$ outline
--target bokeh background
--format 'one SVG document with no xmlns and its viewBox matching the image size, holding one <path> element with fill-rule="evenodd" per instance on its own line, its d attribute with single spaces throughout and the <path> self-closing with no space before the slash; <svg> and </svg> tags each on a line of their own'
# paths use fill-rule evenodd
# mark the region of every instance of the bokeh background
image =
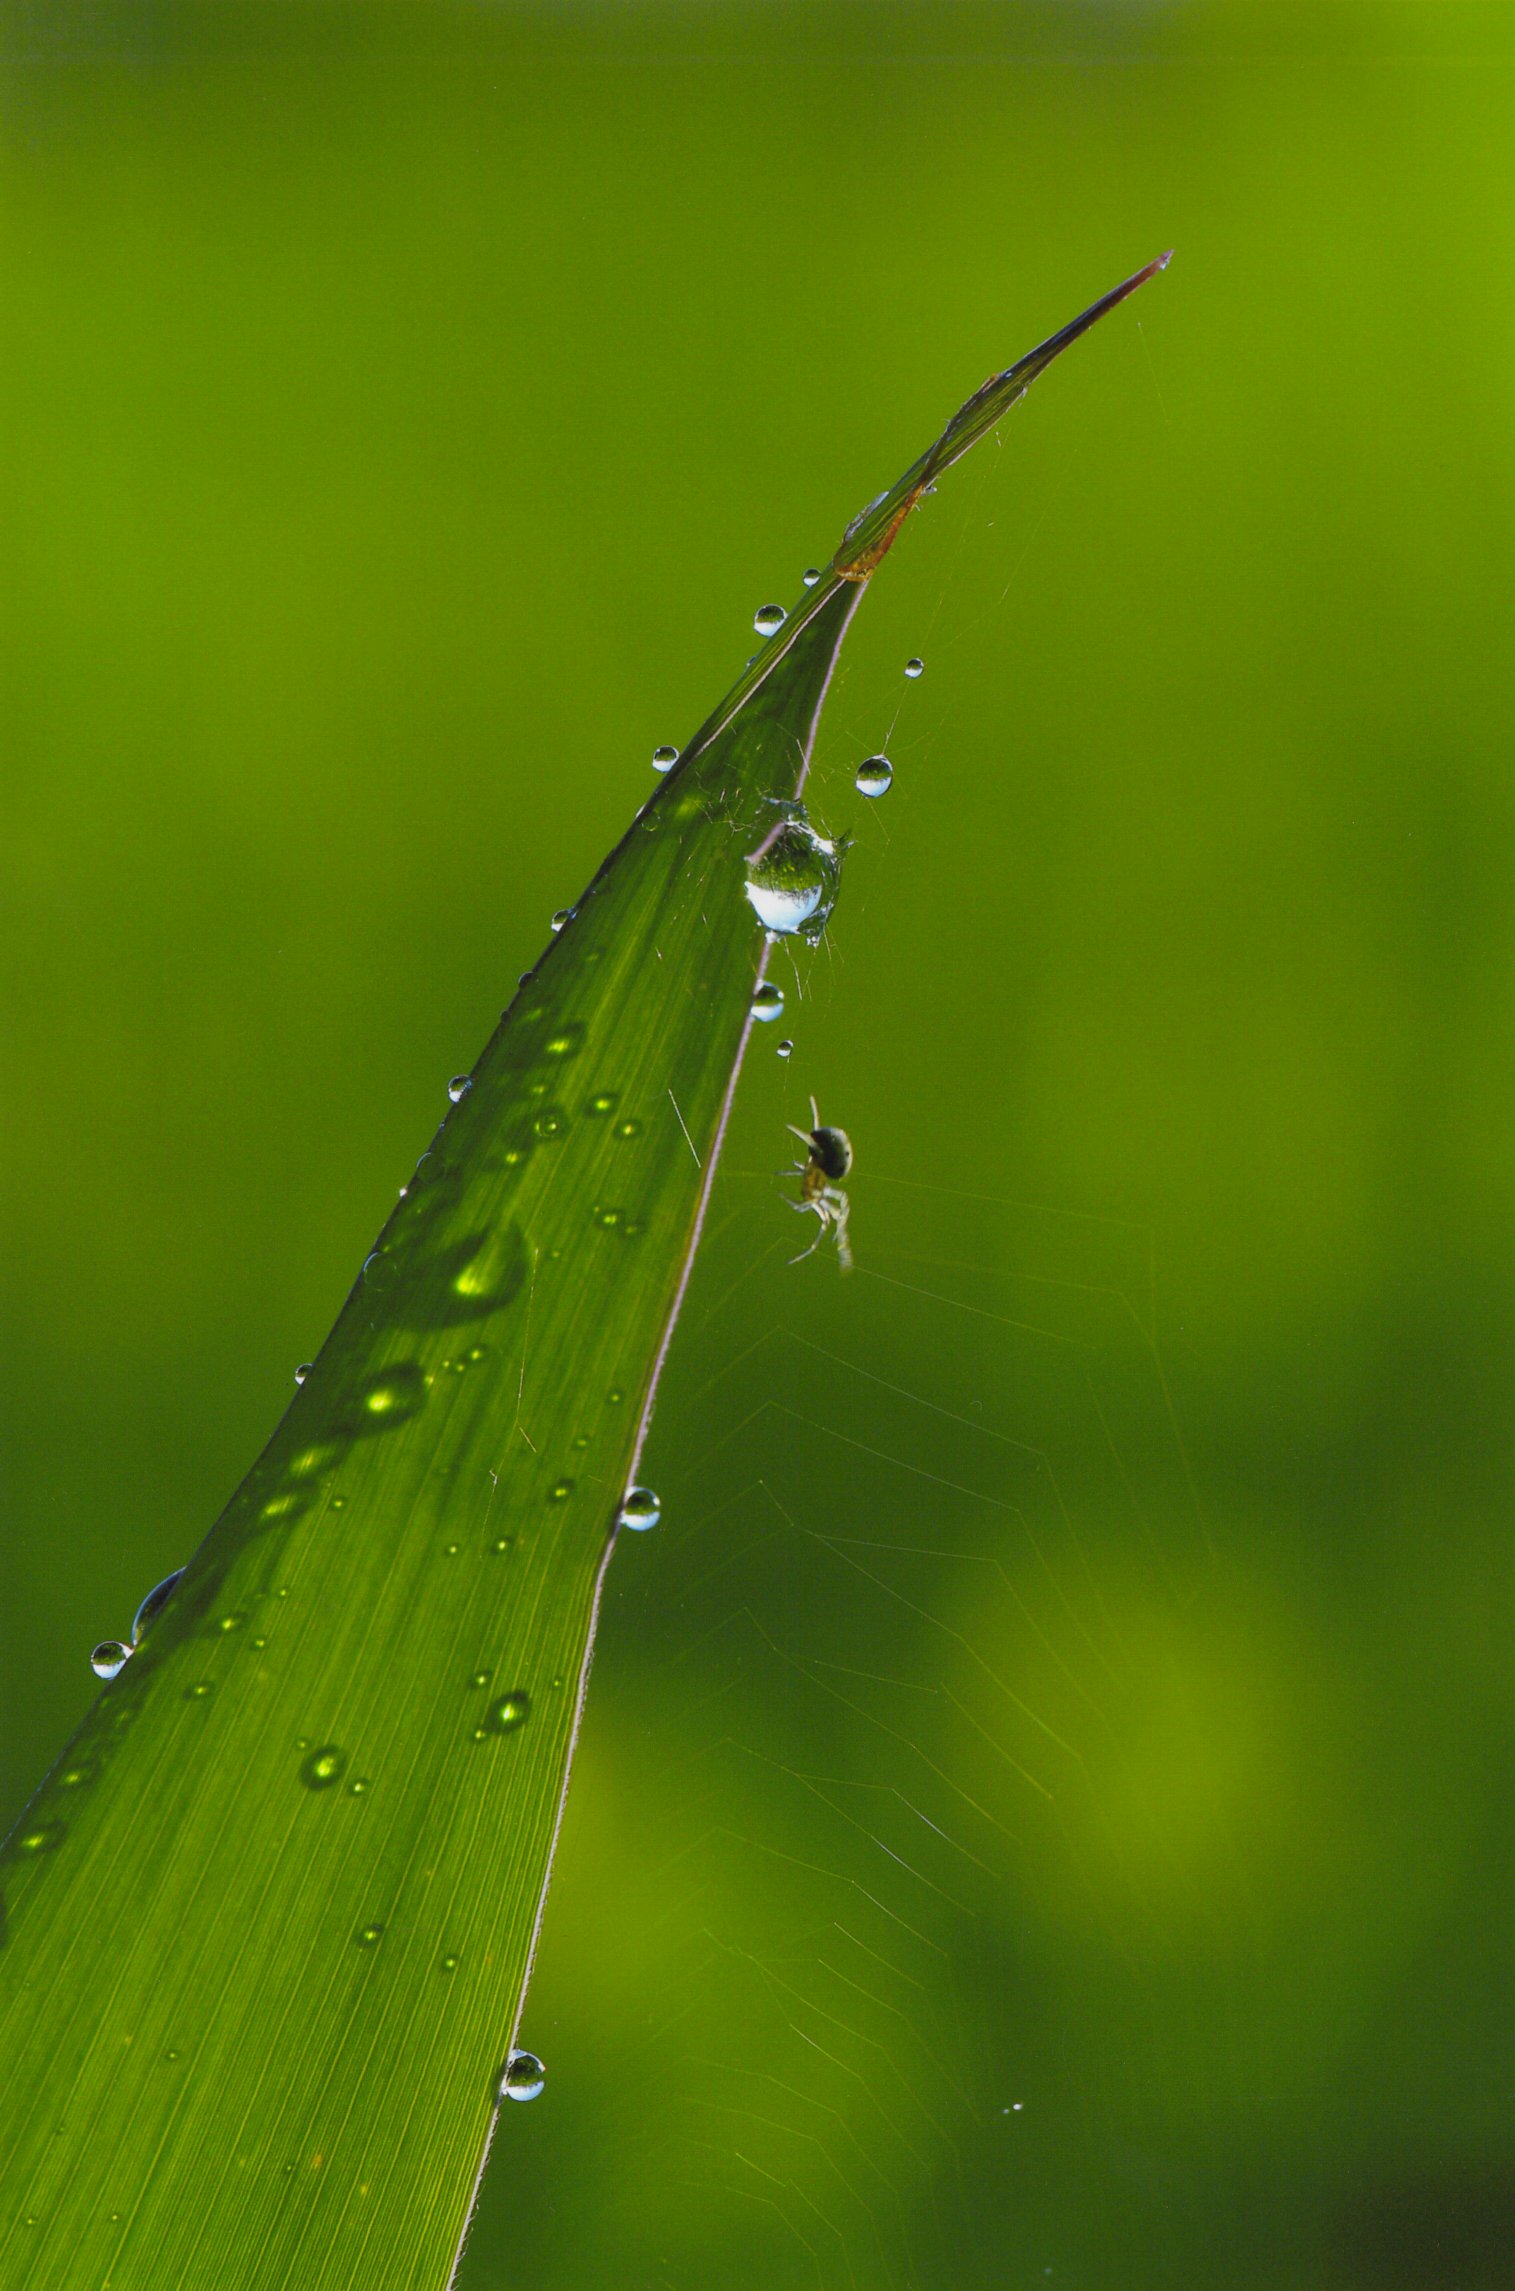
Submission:
<svg viewBox="0 0 1515 2291">
<path fill-rule="evenodd" d="M 11 1818 L 94 1692 L 86 1655 L 196 1543 L 260 1445 L 506 992 L 647 791 L 651 747 L 686 737 L 751 650 L 750 625 L 992 370 L 1170 243 L 1174 267 L 1077 350 L 914 518 L 864 606 L 820 744 L 816 812 L 858 837 L 827 945 L 788 976 L 790 1061 L 760 1037 L 648 1460 L 667 1527 L 618 1557 L 525 2038 L 549 2059 L 549 2096 L 502 2126 L 459 2291 L 982 2291 L 1004 2286 L 1492 2291 L 1515 2280 L 1511 1439 L 1515 1246 L 1512 680 L 1515 12 L 1500 3 L 1195 5 L 119 6 L 48 0 L 4 20 L 6 1349 L 0 1820 Z M 789 1264 L 783 1130 L 811 1092 L 854 1133 L 856 1278 Z M 897 782 L 873 807 L 851 791 L 858 757 L 887 742 Z"/>
</svg>

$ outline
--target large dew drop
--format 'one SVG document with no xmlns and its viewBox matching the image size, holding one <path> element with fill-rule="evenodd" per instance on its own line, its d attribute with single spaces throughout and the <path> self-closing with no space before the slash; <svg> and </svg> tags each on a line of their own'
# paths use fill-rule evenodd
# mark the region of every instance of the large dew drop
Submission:
<svg viewBox="0 0 1515 2291">
<path fill-rule="evenodd" d="M 755 614 L 753 625 L 756 632 L 766 638 L 772 636 L 784 625 L 787 615 L 783 607 L 775 603 L 762 605 Z"/>
<path fill-rule="evenodd" d="M 819 939 L 837 897 L 845 838 L 834 842 L 819 835 L 799 812 L 777 826 L 747 861 L 745 892 L 760 922 L 773 935 L 799 935 L 812 945 Z"/>
<path fill-rule="evenodd" d="M 545 2067 L 539 2057 L 523 2049 L 513 2051 L 498 2081 L 497 2096 L 500 2101 L 509 2100 L 524 2103 L 537 2099 L 545 2088 Z"/>
<path fill-rule="evenodd" d="M 673 768 L 679 757 L 679 749 L 670 745 L 662 745 L 654 750 L 652 758 L 653 769 L 661 773 L 665 773 Z"/>
<path fill-rule="evenodd" d="M 870 798 L 878 798 L 887 792 L 892 784 L 893 772 L 888 758 L 880 754 L 866 759 L 858 768 L 855 778 L 855 785 L 859 793 Z"/>
<path fill-rule="evenodd" d="M 633 1486 L 625 1493 L 619 1513 L 619 1525 L 634 1531 L 644 1531 L 657 1526 L 661 1516 L 660 1498 L 650 1489 L 642 1486 Z"/>
<path fill-rule="evenodd" d="M 185 1571 L 181 1568 L 172 1572 L 151 1589 L 139 1605 L 131 1627 L 131 1646 L 135 1650 L 148 1626 L 156 1619 Z"/>
</svg>

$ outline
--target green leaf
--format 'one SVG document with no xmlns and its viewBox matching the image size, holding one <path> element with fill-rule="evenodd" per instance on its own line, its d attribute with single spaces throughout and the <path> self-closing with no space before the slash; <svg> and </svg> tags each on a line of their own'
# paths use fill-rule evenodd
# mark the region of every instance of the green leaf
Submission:
<svg viewBox="0 0 1515 2291">
<path fill-rule="evenodd" d="M 321 2291 L 443 2283 L 463 2233 L 516 2033 L 586 1681 L 598 1595 L 696 1245 L 767 948 L 743 882 L 754 861 L 781 893 L 808 864 L 798 798 L 826 685 L 853 608 L 913 502 L 1084 328 L 1149 275 L 1152 265 L 976 394 L 929 451 L 864 517 L 648 802 L 528 977 L 421 1161 L 329 1338 L 268 1445 L 28 1808 L 3 1851 L 0 2283 Z"/>
</svg>

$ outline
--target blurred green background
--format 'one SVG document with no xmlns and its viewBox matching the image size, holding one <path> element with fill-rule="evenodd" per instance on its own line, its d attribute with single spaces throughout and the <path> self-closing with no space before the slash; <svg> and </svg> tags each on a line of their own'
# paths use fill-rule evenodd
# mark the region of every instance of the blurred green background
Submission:
<svg viewBox="0 0 1515 2291">
<path fill-rule="evenodd" d="M 86 1655 L 196 1543 L 260 1445 L 507 990 L 648 790 L 651 747 L 685 738 L 746 658 L 754 606 L 781 597 L 977 383 L 1165 245 L 1174 267 L 1079 348 L 913 519 L 863 608 L 822 737 L 815 811 L 858 837 L 828 943 L 788 978 L 790 1062 L 759 1037 L 648 1460 L 667 1527 L 618 1557 L 524 2039 L 549 2059 L 549 2096 L 502 2125 L 459 2291 L 922 2291 L 1196 2285 L 1488 2291 L 1515 2280 L 1510 1637 L 1515 783 L 1510 772 L 1515 12 L 1502 4 L 1189 6 L 106 7 L 12 7 L 4 25 L 6 1364 L 0 1815 L 9 1820 L 95 1692 Z M 856 1278 L 784 1261 L 802 1238 L 775 1174 L 809 1091 L 854 1134 Z M 897 783 L 876 807 L 851 791 L 857 759 L 887 741 Z"/>
</svg>

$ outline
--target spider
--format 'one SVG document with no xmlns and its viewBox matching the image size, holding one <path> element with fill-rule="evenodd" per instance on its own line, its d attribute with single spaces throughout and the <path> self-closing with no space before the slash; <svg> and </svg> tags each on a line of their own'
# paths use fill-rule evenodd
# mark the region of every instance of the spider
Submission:
<svg viewBox="0 0 1515 2291">
<path fill-rule="evenodd" d="M 819 1228 L 813 1241 L 791 1261 L 797 1263 L 817 1250 L 829 1232 L 834 1232 L 840 1269 L 850 1272 L 853 1263 L 848 1237 L 849 1199 L 841 1183 L 849 1174 L 854 1153 L 846 1131 L 821 1124 L 815 1098 L 810 1099 L 812 1126 L 809 1131 L 787 1125 L 806 1148 L 805 1160 L 794 1165 L 791 1173 L 800 1177 L 800 1199 L 790 1204 L 798 1213 L 815 1213 Z"/>
</svg>

